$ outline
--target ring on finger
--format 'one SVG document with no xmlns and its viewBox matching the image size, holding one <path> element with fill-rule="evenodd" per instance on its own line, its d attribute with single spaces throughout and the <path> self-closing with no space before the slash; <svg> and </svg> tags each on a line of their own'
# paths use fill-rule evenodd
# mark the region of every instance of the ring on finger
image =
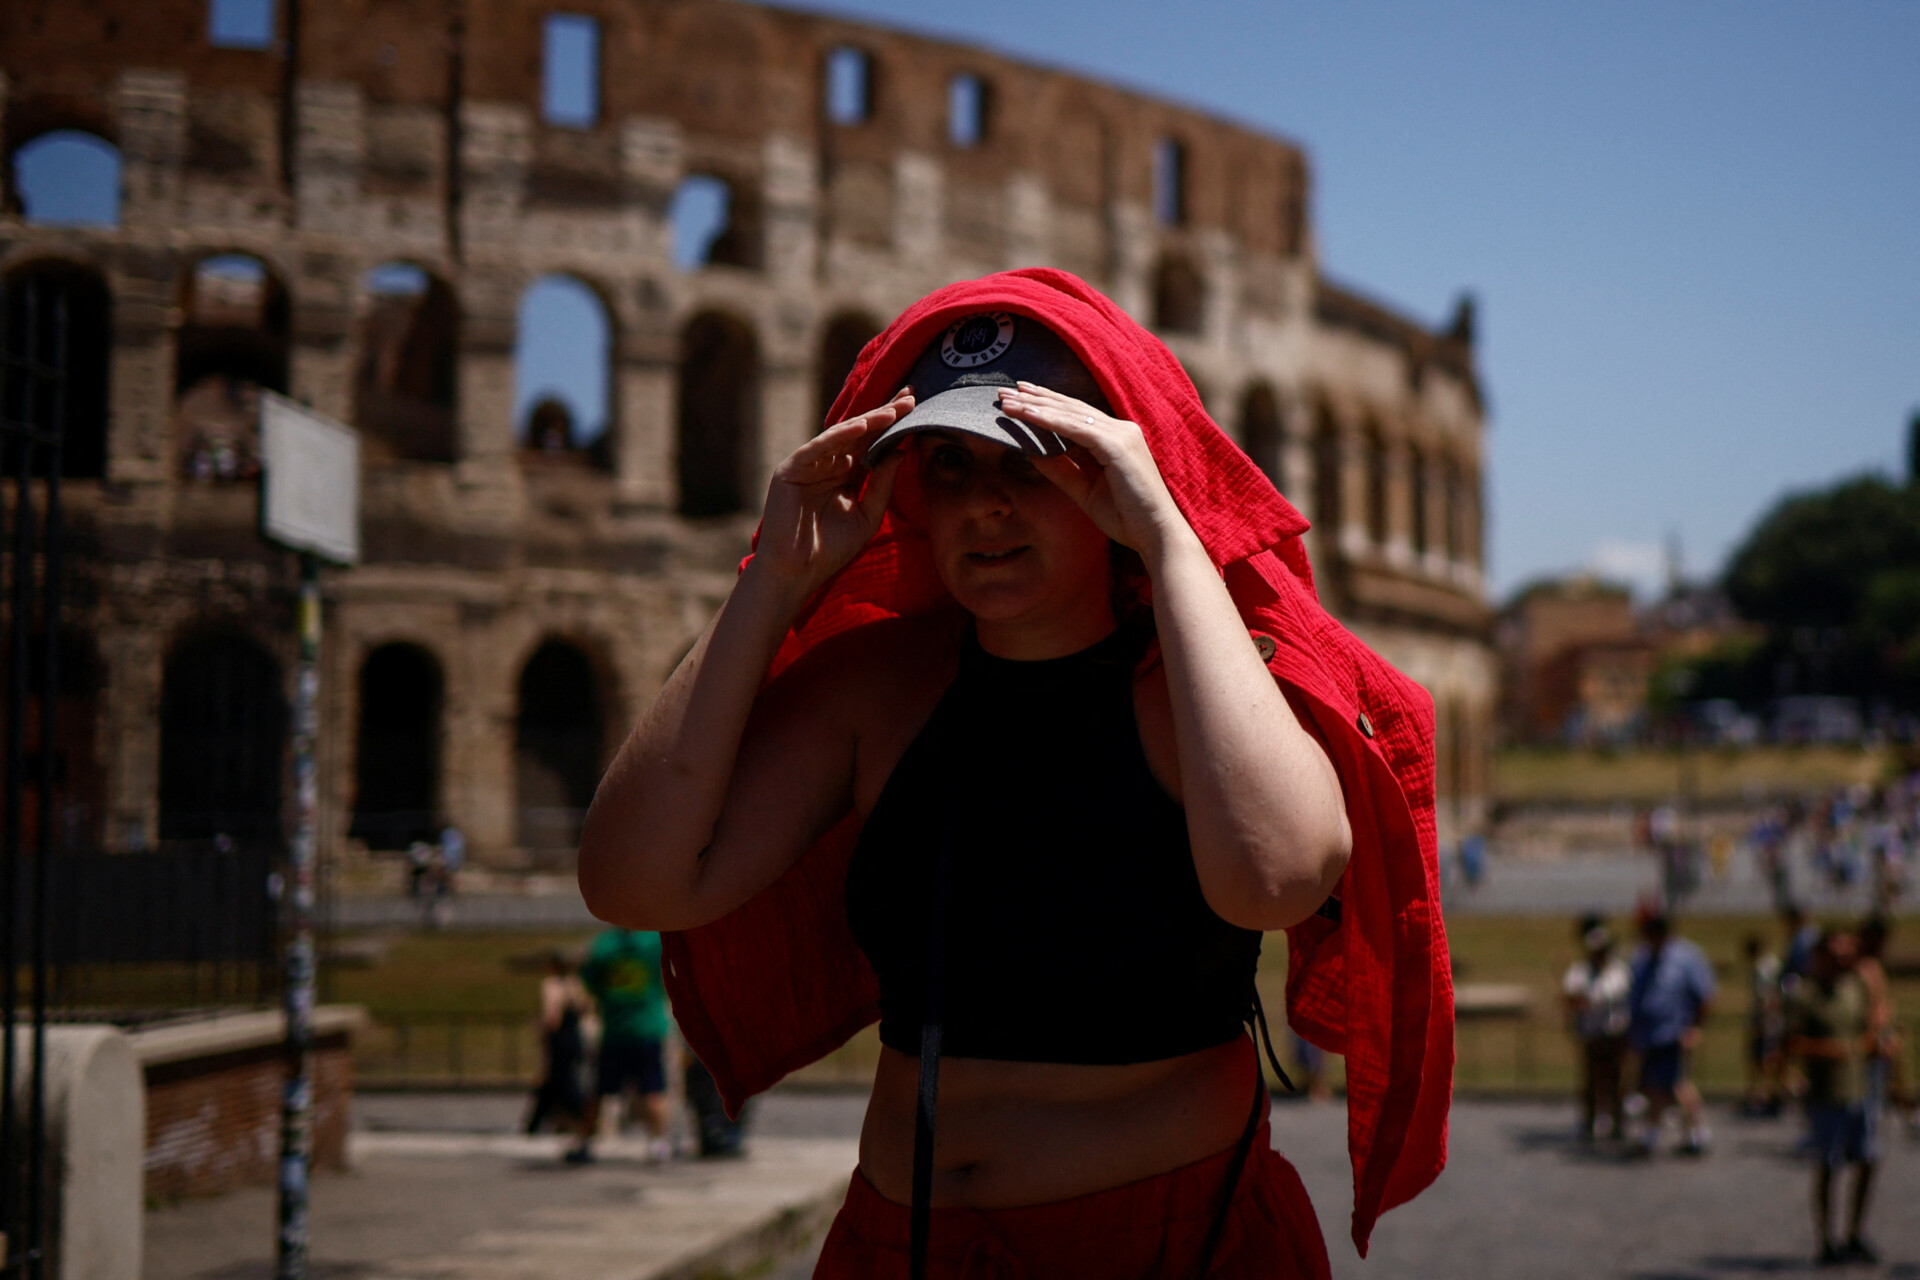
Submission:
<svg viewBox="0 0 1920 1280">
<path fill-rule="evenodd" d="M 1094 418 L 1091 414 L 1084 418 L 1084 425 L 1094 425 Z"/>
</svg>

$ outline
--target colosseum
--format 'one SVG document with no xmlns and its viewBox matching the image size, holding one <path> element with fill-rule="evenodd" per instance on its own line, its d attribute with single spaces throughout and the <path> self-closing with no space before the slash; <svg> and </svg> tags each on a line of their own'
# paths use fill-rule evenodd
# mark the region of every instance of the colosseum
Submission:
<svg viewBox="0 0 1920 1280">
<path fill-rule="evenodd" d="M 857 352 L 888 318 L 935 285 L 1012 266 L 1050 263 L 1082 274 L 1166 339 L 1220 423 L 1314 522 L 1310 548 L 1329 607 L 1436 697 L 1442 840 L 1481 820 L 1495 684 L 1482 572 L 1482 410 L 1470 299 L 1437 331 L 1325 278 L 1316 263 L 1306 158 L 1298 145 L 1174 104 L 962 45 L 726 0 L 333 0 L 16 0 L 0 9 L 0 111 L 7 157 L 0 249 L 12 336 L 59 298 L 68 317 L 65 494 L 74 542 L 59 712 L 62 837 L 73 847 L 152 848 L 176 841 L 278 838 L 286 810 L 296 564 L 260 539 L 254 442 L 261 389 L 281 391 L 360 430 L 363 562 L 326 576 L 320 809 L 324 850 L 350 861 L 451 821 L 481 865 L 563 866 L 600 767 L 726 591 L 771 465 L 813 431 Z M 535 296 L 569 297 L 586 318 L 565 357 L 592 369 L 587 400 L 540 394 L 555 347 L 522 340 Z M 37 178 L 63 150 L 106 177 L 102 210 L 63 215 Z"/>
</svg>

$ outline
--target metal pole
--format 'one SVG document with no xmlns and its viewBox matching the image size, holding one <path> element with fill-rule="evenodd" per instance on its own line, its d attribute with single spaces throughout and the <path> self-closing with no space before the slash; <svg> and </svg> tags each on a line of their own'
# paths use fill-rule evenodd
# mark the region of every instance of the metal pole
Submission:
<svg viewBox="0 0 1920 1280">
<path fill-rule="evenodd" d="M 314 1004 L 315 952 L 313 923 L 316 850 L 318 693 L 321 622 L 318 558 L 302 552 L 298 617 L 299 657 L 294 722 L 295 825 L 283 898 L 291 906 L 285 956 L 286 1078 L 283 1102 L 276 1280 L 305 1280 L 308 1268 L 308 1191 L 313 1123 L 313 1086 L 311 1066 L 311 1021 Z"/>
</svg>

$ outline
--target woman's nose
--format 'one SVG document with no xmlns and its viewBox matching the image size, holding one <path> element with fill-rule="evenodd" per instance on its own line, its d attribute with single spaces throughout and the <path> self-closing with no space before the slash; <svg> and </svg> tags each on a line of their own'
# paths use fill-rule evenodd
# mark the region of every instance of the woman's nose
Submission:
<svg viewBox="0 0 1920 1280">
<path fill-rule="evenodd" d="M 976 518 L 1004 516 L 1011 512 L 1012 505 L 1011 490 L 1004 478 L 991 468 L 975 467 L 968 477 L 962 496 L 963 506 L 968 515 Z"/>
</svg>

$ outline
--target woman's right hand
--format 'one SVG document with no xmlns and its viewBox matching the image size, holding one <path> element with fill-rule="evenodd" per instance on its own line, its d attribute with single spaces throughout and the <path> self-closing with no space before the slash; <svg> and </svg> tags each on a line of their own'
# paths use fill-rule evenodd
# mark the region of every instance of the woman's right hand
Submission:
<svg viewBox="0 0 1920 1280">
<path fill-rule="evenodd" d="M 887 405 L 833 426 L 803 445 L 774 469 L 754 561 L 802 596 L 810 594 L 859 553 L 880 525 L 904 451 L 896 449 L 871 470 L 864 462 L 866 449 L 879 435 L 914 408 L 912 388 L 903 388 Z"/>
</svg>

